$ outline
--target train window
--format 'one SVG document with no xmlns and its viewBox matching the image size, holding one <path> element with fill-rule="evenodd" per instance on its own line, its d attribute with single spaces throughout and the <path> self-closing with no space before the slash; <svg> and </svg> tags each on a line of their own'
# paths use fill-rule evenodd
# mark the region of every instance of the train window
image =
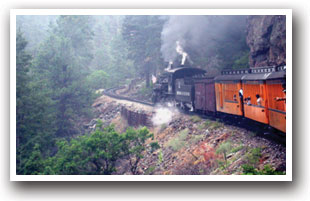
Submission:
<svg viewBox="0 0 310 201">
<path fill-rule="evenodd" d="M 237 101 L 234 98 L 238 92 L 237 85 L 233 83 L 231 84 L 225 84 L 224 87 L 224 99 L 227 101 Z"/>
</svg>

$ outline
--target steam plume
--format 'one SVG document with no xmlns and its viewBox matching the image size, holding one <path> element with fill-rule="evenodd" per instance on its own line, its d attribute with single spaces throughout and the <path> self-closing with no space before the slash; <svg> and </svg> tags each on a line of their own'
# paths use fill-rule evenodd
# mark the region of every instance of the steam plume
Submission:
<svg viewBox="0 0 310 201">
<path fill-rule="evenodd" d="M 161 52 L 163 57 L 166 62 L 173 61 L 174 63 L 178 55 L 178 54 L 182 55 L 182 63 L 184 64 L 186 60 L 190 61 L 190 56 L 192 56 L 193 51 L 199 55 L 215 54 L 217 41 L 225 41 L 227 37 L 235 36 L 244 32 L 245 28 L 246 16 L 204 16 L 200 15 L 194 16 L 178 15 L 176 16 L 168 16 L 163 28 L 161 35 L 162 44 L 161 48 Z"/>
</svg>

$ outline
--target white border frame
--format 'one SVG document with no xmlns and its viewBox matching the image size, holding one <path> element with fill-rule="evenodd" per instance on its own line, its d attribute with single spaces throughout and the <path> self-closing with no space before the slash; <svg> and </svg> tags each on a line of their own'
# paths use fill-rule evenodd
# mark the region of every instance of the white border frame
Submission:
<svg viewBox="0 0 310 201">
<path fill-rule="evenodd" d="M 292 181 L 292 88 L 292 9 L 209 9 L 123 9 L 12 9 L 10 13 L 10 180 L 13 181 Z M 286 175 L 16 175 L 16 15 L 286 15 L 286 72 L 287 70 L 286 85 L 287 89 L 286 106 L 287 119 L 286 126 Z"/>
</svg>

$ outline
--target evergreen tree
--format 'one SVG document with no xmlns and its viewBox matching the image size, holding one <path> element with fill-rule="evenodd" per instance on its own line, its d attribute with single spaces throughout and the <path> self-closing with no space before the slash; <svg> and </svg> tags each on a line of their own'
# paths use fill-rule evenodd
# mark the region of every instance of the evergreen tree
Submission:
<svg viewBox="0 0 310 201">
<path fill-rule="evenodd" d="M 145 76 L 146 82 L 146 86 L 149 87 L 150 81 L 150 74 L 156 71 L 158 66 L 162 66 L 162 61 L 160 57 L 161 35 L 162 27 L 164 22 L 157 16 L 126 16 L 123 25 L 122 32 L 124 40 L 128 43 L 129 49 L 128 57 L 133 60 L 137 70 L 140 74 Z"/>
<path fill-rule="evenodd" d="M 47 154 L 47 152 L 53 145 L 53 135 L 54 131 L 52 126 L 53 122 L 53 117 L 49 110 L 52 102 L 48 97 L 48 91 L 43 90 L 47 84 L 42 80 L 40 82 L 36 81 L 30 73 L 32 63 L 31 62 L 32 57 L 25 50 L 27 43 L 19 30 L 16 37 L 16 130 L 17 174 L 29 173 L 25 169 L 25 164 L 30 160 L 29 157 L 34 149 L 36 143 L 41 145 L 40 147 L 43 154 Z"/>
<path fill-rule="evenodd" d="M 100 88 L 107 88 L 120 85 L 124 85 L 126 79 L 133 77 L 135 73 L 132 61 L 127 58 L 128 53 L 128 49 L 127 45 L 123 39 L 121 32 L 122 24 L 124 16 L 96 16 L 95 19 L 96 19 L 94 40 L 94 58 L 92 62 L 92 74 L 103 75 L 102 71 L 108 75 L 104 78 L 106 82 L 96 86 Z M 93 85 L 92 81 L 90 84 Z"/>
<path fill-rule="evenodd" d="M 91 90 L 86 83 L 86 78 L 89 73 L 89 66 L 92 59 L 92 40 L 93 36 L 92 27 L 92 20 L 91 16 L 59 16 L 56 26 L 52 27 L 52 31 L 50 36 L 41 47 L 36 64 L 36 72 L 41 75 L 41 79 L 47 79 L 52 92 L 51 97 L 55 102 L 54 108 L 56 116 L 56 132 L 57 136 L 69 136 L 75 133 L 81 133 L 80 129 L 76 128 L 75 121 L 79 121 L 81 118 L 89 113 L 93 95 Z"/>
</svg>

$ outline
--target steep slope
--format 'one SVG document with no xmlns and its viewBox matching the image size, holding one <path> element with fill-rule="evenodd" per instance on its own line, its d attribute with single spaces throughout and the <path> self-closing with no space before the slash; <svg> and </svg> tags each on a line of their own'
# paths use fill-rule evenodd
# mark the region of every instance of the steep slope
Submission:
<svg viewBox="0 0 310 201">
<path fill-rule="evenodd" d="M 273 66 L 273 65 L 277 66 L 286 64 L 286 16 L 270 16 L 266 15 L 264 16 L 249 16 L 247 20 L 247 37 L 246 41 L 250 49 L 249 59 L 250 67 Z"/>
</svg>

